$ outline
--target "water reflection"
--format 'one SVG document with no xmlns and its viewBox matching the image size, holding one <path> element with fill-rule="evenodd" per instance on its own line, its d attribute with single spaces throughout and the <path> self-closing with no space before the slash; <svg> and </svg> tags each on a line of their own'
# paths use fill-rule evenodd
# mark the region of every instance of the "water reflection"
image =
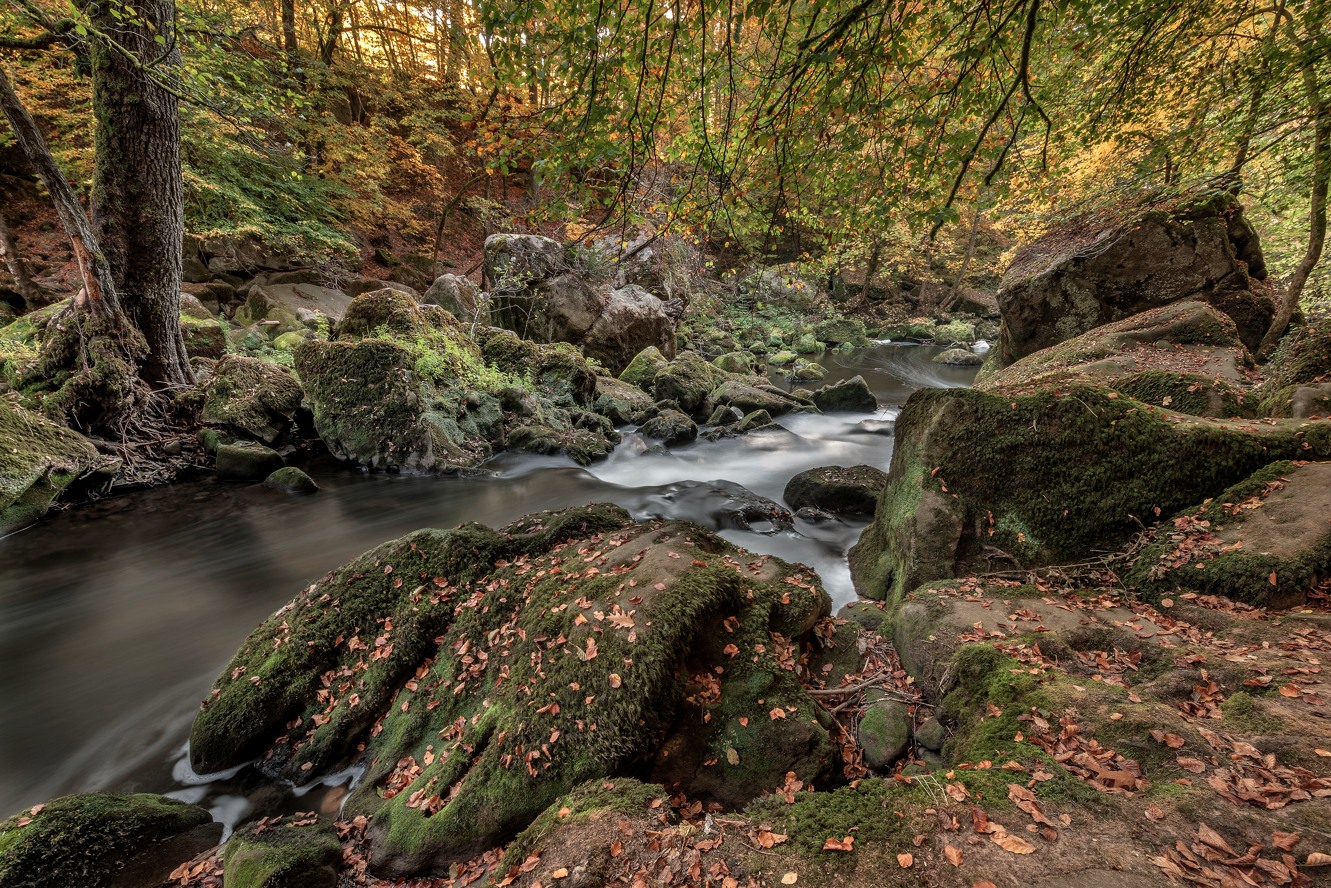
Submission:
<svg viewBox="0 0 1331 888">
<path fill-rule="evenodd" d="M 778 502 L 788 478 L 810 466 L 863 463 L 885 467 L 890 459 L 892 421 L 907 395 L 923 385 L 966 385 L 974 371 L 928 363 L 938 349 L 881 347 L 823 356 L 830 381 L 863 374 L 883 406 L 877 415 L 784 416 L 777 427 L 732 440 L 705 442 L 666 452 L 631 434 L 609 459 L 585 470 L 562 458 L 504 454 L 478 476 L 422 477 L 365 474 L 334 466 L 313 473 L 324 491 L 312 497 L 290 497 L 254 486 L 203 482 L 136 494 L 51 517 L 33 528 L 0 540 L 0 816 L 66 792 L 109 788 L 158 791 L 181 787 L 170 772 L 200 698 L 248 632 L 304 585 L 378 543 L 423 526 L 448 527 L 469 520 L 497 526 L 533 511 L 604 501 L 616 502 L 638 516 L 660 513 L 680 482 L 725 479 Z M 853 598 L 844 555 L 863 525 L 836 521 L 814 526 L 796 519 L 794 530 L 769 535 L 725 529 L 721 536 L 752 550 L 806 563 L 817 570 L 835 601 Z M 677 514 L 718 527 L 704 497 Z"/>
</svg>

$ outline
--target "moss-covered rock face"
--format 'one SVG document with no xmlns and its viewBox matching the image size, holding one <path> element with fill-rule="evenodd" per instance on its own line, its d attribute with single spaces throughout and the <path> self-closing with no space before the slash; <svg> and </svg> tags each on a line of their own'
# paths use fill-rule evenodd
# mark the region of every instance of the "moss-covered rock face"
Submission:
<svg viewBox="0 0 1331 888">
<path fill-rule="evenodd" d="M 40 518 L 65 489 L 79 479 L 99 471 L 112 469 L 118 462 L 101 455 L 89 441 L 66 427 L 53 423 L 7 399 L 0 399 L 0 533 L 8 532 Z"/>
<path fill-rule="evenodd" d="M 850 379 L 824 386 L 812 394 L 812 400 L 819 410 L 826 412 L 872 412 L 878 409 L 877 401 L 862 376 L 858 375 Z"/>
<path fill-rule="evenodd" d="M 668 365 L 657 372 L 653 382 L 653 390 L 658 398 L 674 401 L 687 413 L 701 412 L 704 417 L 710 412 L 710 396 L 713 390 L 728 378 L 728 374 L 708 361 L 701 355 L 695 352 L 684 352 Z"/>
<path fill-rule="evenodd" d="M 1008 394 L 1024 394 L 1039 390 L 1049 390 L 1081 382 L 1094 383 L 1146 403 L 1197 416 L 1231 417 L 1253 415 L 1255 400 L 1251 392 L 1257 379 L 1250 356 L 1239 338 L 1232 320 L 1208 304 L 1184 300 L 1105 325 L 1030 355 L 1005 368 L 976 380 L 976 389 Z"/>
<path fill-rule="evenodd" d="M 1282 608 L 1304 603 L 1310 593 L 1331 576 L 1331 462 L 1305 463 L 1278 462 L 1266 467 L 1199 506 L 1182 512 L 1156 531 L 1156 540 L 1145 549 L 1124 581 L 1155 601 L 1178 591 L 1220 596 L 1255 605 Z"/>
<path fill-rule="evenodd" d="M 583 460 L 607 453 L 617 439 L 611 426 L 580 408 L 591 402 L 596 376 L 579 353 L 567 344 L 542 345 L 521 340 L 508 331 L 483 328 L 478 345 L 455 318 L 437 306 L 417 306 L 411 297 L 394 290 L 381 290 L 354 298 L 331 341 L 308 340 L 297 348 L 295 359 L 320 436 L 335 455 L 373 468 L 437 471 L 473 466 L 507 443 L 508 433 L 525 429 L 544 429 L 540 434 L 518 433 L 518 443 L 529 442 L 543 451 L 562 448 Z M 500 404 L 510 401 L 524 409 L 505 413 Z"/>
<path fill-rule="evenodd" d="M 1261 415 L 1302 418 L 1331 415 L 1331 318 L 1321 317 L 1286 335 L 1266 367 L 1267 379 L 1258 393 L 1261 400 Z"/>
<path fill-rule="evenodd" d="M 123 871 L 131 871 L 142 878 L 132 884 L 159 884 L 178 865 L 216 843 L 222 830 L 204 809 L 156 795 L 98 793 L 63 797 L 20 813 L 0 823 L 0 885 L 4 888 L 51 888 L 55 886 L 80 886 L 84 888 L 109 888 Z M 142 859 L 157 851 L 162 860 Z"/>
<path fill-rule="evenodd" d="M 331 824 L 312 815 L 298 815 L 275 822 L 267 819 L 238 832 L 226 843 L 222 858 L 225 888 L 337 888 L 338 868 L 342 859 L 342 846 Z"/>
<path fill-rule="evenodd" d="M 669 445 L 687 444 L 697 439 L 698 426 L 690 417 L 678 410 L 672 408 L 659 411 L 642 425 L 640 429 L 641 434 L 648 438 L 661 441 Z"/>
<path fill-rule="evenodd" d="M 181 330 L 187 353 L 192 358 L 205 358 L 218 359 L 224 354 L 227 344 L 227 330 L 224 323 L 210 316 L 201 318 L 181 313 Z"/>
<path fill-rule="evenodd" d="M 1237 200 L 1228 195 L 1143 213 L 1111 227 L 1068 226 L 1053 231 L 1018 252 L 997 293 L 1003 318 L 998 350 L 1000 363 L 1007 364 L 1097 327 L 1167 303 L 1188 299 L 1206 302 L 1234 320 L 1243 344 L 1256 350 L 1275 312 L 1271 297 L 1254 280 L 1265 279 L 1265 270 L 1257 237 L 1245 220 Z"/>
<path fill-rule="evenodd" d="M 720 756 L 721 765 L 704 769 L 726 784 L 733 769 L 736 786 L 776 786 L 787 770 L 820 771 L 832 758 L 827 735 L 814 733 L 813 707 L 784 652 L 828 611 L 828 599 L 811 574 L 771 558 L 753 558 L 695 525 L 638 525 L 616 506 L 592 506 L 529 517 L 498 532 L 472 524 L 450 531 L 424 530 L 385 544 L 310 587 L 256 630 L 229 665 L 193 725 L 190 754 L 196 771 L 211 772 L 258 758 L 261 771 L 300 782 L 356 759 L 368 767 L 346 811 L 368 814 L 375 867 L 395 875 L 438 870 L 513 837 L 559 796 L 584 781 L 651 763 L 667 737 L 684 736 L 699 762 Z M 797 726 L 805 732 L 797 761 L 773 741 Z M 784 725 L 767 714 L 785 706 Z M 732 747 L 740 763 L 727 764 Z"/>
<path fill-rule="evenodd" d="M 658 348 L 649 346 L 637 354 L 623 370 L 619 373 L 618 378 L 622 381 L 649 392 L 653 391 L 657 373 L 667 366 L 669 362 Z"/>
<path fill-rule="evenodd" d="M 271 445 L 290 427 L 302 400 L 301 386 L 285 368 L 258 359 L 236 355 L 227 355 L 217 361 L 204 388 L 204 402 L 201 416 L 202 422 L 222 427 L 229 432 Z"/>
<path fill-rule="evenodd" d="M 898 419 L 892 466 L 873 521 L 851 553 L 852 573 L 861 594 L 872 598 L 895 597 L 923 582 L 950 576 L 967 563 L 990 564 L 996 558 L 1029 566 L 1078 560 L 1119 543 L 1143 524 L 1216 494 L 1274 460 L 1285 458 L 1331 459 L 1331 422 L 1276 421 L 1272 423 L 1202 420 L 1150 407 L 1097 387 L 1076 384 L 1063 391 L 1007 396 L 972 390 L 922 390 L 911 397 Z"/>
<path fill-rule="evenodd" d="M 655 403 L 652 398 L 636 386 L 612 377 L 598 376 L 596 380 L 595 397 L 592 405 L 594 410 L 617 424 L 641 423 L 652 409 Z"/>
</svg>

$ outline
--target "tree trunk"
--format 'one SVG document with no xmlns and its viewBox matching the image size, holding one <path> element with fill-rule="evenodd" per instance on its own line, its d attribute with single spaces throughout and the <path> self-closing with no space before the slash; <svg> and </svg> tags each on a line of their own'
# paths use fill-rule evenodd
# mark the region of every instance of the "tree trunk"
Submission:
<svg viewBox="0 0 1331 888">
<path fill-rule="evenodd" d="M 1331 112 L 1315 67 L 1316 57 L 1306 48 L 1308 54 L 1301 65 L 1309 116 L 1313 123 L 1313 168 L 1310 196 L 1308 240 L 1303 257 L 1290 279 L 1272 322 L 1258 350 L 1258 357 L 1265 358 L 1269 356 L 1285 333 L 1293 316 L 1297 310 L 1307 281 L 1320 261 L 1326 237 L 1328 185 L 1331 181 L 1331 119 L 1327 116 Z M 1322 42 L 1322 3 L 1313 2 L 1308 17 L 1308 45 Z M 1291 24 L 1291 37 L 1297 39 Z"/>
<path fill-rule="evenodd" d="M 14 282 L 15 289 L 23 299 L 28 310 L 48 303 L 41 290 L 32 279 L 25 262 L 19 252 L 3 213 L 0 213 L 0 255 Z"/>
<path fill-rule="evenodd" d="M 299 66 L 297 56 L 298 48 L 296 28 L 295 5 L 295 0 L 282 0 L 281 9 L 284 50 L 289 71 L 294 71 Z"/>
<path fill-rule="evenodd" d="M 75 193 L 54 159 L 37 125 L 16 94 L 4 70 L 0 67 L 0 107 L 24 155 L 47 189 L 62 224 L 68 234 L 83 282 L 83 288 L 76 298 L 75 305 L 90 314 L 108 317 L 121 315 L 121 308 L 116 285 L 108 260 L 99 247 L 97 239 Z"/>
<path fill-rule="evenodd" d="M 146 339 L 150 354 L 140 372 L 147 383 L 164 386 L 188 385 L 193 379 L 182 337 L 179 318 L 182 271 L 183 207 L 178 99 L 173 92 L 181 59 L 174 35 L 174 5 L 172 0 L 127 0 L 141 25 L 113 17 L 111 3 L 88 6 L 94 25 L 117 40 L 120 50 L 99 39 L 92 42 L 93 100 L 96 123 L 96 151 L 92 203 L 94 231 L 112 271 L 127 314 Z M 158 34 L 165 42 L 159 45 L 153 37 Z"/>
</svg>

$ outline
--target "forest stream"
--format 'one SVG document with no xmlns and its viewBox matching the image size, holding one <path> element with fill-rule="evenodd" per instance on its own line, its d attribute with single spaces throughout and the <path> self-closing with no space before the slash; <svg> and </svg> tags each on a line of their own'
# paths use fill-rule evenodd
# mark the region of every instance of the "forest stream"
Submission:
<svg viewBox="0 0 1331 888">
<path fill-rule="evenodd" d="M 966 387 L 976 369 L 930 363 L 941 348 L 882 344 L 825 357 L 828 384 L 862 374 L 880 404 L 877 414 L 790 414 L 751 434 L 665 450 L 629 431 L 609 459 L 583 469 L 565 457 L 504 454 L 487 463 L 483 473 L 451 477 L 361 473 L 331 464 L 310 470 L 322 490 L 312 497 L 288 496 L 254 485 L 207 481 L 146 491 L 56 514 L 0 541 L 0 559 L 6 567 L 0 587 L 0 810 L 10 811 L 65 793 L 106 789 L 165 792 L 212 809 L 214 817 L 230 826 L 250 813 L 249 788 L 214 780 L 202 783 L 188 768 L 184 741 L 200 700 L 235 649 L 253 627 L 305 585 L 380 542 L 421 527 L 450 527 L 470 520 L 497 527 L 531 512 L 601 501 L 615 502 L 638 518 L 686 518 L 708 527 L 742 547 L 815 567 L 837 609 L 855 598 L 844 556 L 864 524 L 835 518 L 815 525 L 795 517 L 794 530 L 738 529 L 725 518 L 734 484 L 778 503 L 791 476 L 815 466 L 868 464 L 886 469 L 892 454 L 892 423 L 910 393 L 922 387 Z"/>
</svg>

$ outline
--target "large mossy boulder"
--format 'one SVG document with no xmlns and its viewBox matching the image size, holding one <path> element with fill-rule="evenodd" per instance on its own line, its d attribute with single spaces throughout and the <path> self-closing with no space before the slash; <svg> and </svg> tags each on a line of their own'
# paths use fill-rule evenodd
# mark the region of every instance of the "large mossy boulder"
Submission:
<svg viewBox="0 0 1331 888">
<path fill-rule="evenodd" d="M 799 642 L 829 610 L 829 599 L 810 572 L 772 558 L 749 555 L 694 524 L 637 524 L 618 506 L 597 505 L 527 517 L 499 531 L 472 524 L 452 530 L 422 530 L 382 545 L 310 586 L 258 628 L 226 667 L 192 726 L 190 751 L 193 768 L 203 774 L 250 762 L 273 777 L 304 783 L 356 761 L 366 771 L 345 805 L 345 816 L 368 815 L 373 867 L 387 876 L 435 873 L 516 836 L 553 802 L 584 781 L 653 769 L 665 753 L 708 764 L 705 792 L 728 804 L 740 804 L 746 794 L 781 785 L 787 770 L 811 780 L 830 765 L 834 751 L 794 670 Z"/>
<path fill-rule="evenodd" d="M 200 419 L 207 424 L 221 427 L 233 434 L 244 436 L 270 445 L 290 428 L 301 405 L 303 395 L 301 387 L 288 369 L 254 358 L 237 355 L 226 355 L 216 362 L 204 387 L 204 403 Z"/>
<path fill-rule="evenodd" d="M 1082 382 L 1101 386 L 1139 401 L 1196 416 L 1227 417 L 1254 415 L 1253 383 L 1256 378 L 1252 358 L 1240 340 L 1232 319 L 1210 306 L 1198 301 L 1180 301 L 1111 323 L 1030 355 L 1009 366 L 976 380 L 977 389 L 1008 395 L 1055 389 Z"/>
<path fill-rule="evenodd" d="M 453 316 L 437 306 L 420 306 L 407 294 L 386 288 L 354 298 L 329 340 L 307 340 L 296 348 L 295 361 L 319 435 L 334 455 L 371 468 L 434 471 L 474 466 L 492 453 L 494 444 L 503 440 L 504 416 L 494 392 L 523 382 L 486 362 L 478 346 Z"/>
<path fill-rule="evenodd" d="M 1002 322 L 997 354 L 999 363 L 1005 365 L 1095 328 L 1171 302 L 1190 299 L 1207 303 L 1234 320 L 1241 341 L 1255 351 L 1269 326 L 1274 312 L 1273 300 L 1262 282 L 1267 277 L 1259 241 L 1236 199 L 1226 194 L 1143 211 L 1125 221 L 1090 226 L 1082 222 L 1057 228 L 1017 252 L 998 292 Z"/>
<path fill-rule="evenodd" d="M 641 423 L 651 411 L 655 403 L 653 399 L 638 387 L 613 377 L 597 376 L 593 409 L 616 424 Z"/>
<path fill-rule="evenodd" d="M 812 400 L 819 410 L 826 412 L 873 412 L 877 410 L 877 401 L 862 376 L 858 375 L 849 379 L 823 386 L 812 394 Z"/>
<path fill-rule="evenodd" d="M 1280 608 L 1303 604 L 1318 585 L 1331 578 L 1331 462 L 1297 463 L 1275 462 L 1211 499 L 1180 513 L 1158 529 L 1124 580 L 1154 601 L 1178 592 L 1217 595 L 1255 605 Z"/>
<path fill-rule="evenodd" d="M 577 348 L 562 342 L 543 344 L 520 338 L 510 331 L 496 328 L 487 328 L 476 332 L 485 362 L 500 371 L 524 382 L 528 381 L 536 392 L 563 406 L 586 406 L 592 404 L 596 389 L 596 375 Z"/>
<path fill-rule="evenodd" d="M 452 274 L 445 274 L 436 278 L 423 295 L 421 301 L 427 304 L 433 304 L 442 307 L 459 320 L 466 324 L 490 325 L 489 301 L 476 284 L 466 277 Z"/>
<path fill-rule="evenodd" d="M 533 235 L 495 234 L 486 239 L 484 248 L 487 279 L 492 282 L 492 317 L 497 325 L 514 331 L 524 338 L 545 342 L 565 342 L 577 346 L 584 354 L 618 373 L 644 348 L 653 345 L 669 357 L 675 350 L 675 330 L 683 304 L 678 302 L 667 303 L 633 283 L 614 289 L 607 274 L 600 274 L 551 239 Z"/>
<path fill-rule="evenodd" d="M 96 793 L 63 797 L 31 808 L 0 823 L 0 888 L 53 888 L 57 886 L 78 886 L 82 888 L 110 888 L 114 885 L 157 885 L 163 883 L 174 868 L 215 844 L 221 835 L 221 824 L 214 824 L 207 810 L 157 795 Z"/>
<path fill-rule="evenodd" d="M 60 494 L 80 479 L 99 472 L 112 470 L 119 463 L 100 454 L 91 442 L 68 428 L 54 423 L 8 399 L 0 399 L 0 535 L 32 522 L 43 516 Z"/>
<path fill-rule="evenodd" d="M 1322 316 L 1288 333 L 1273 354 L 1266 368 L 1266 379 L 1259 393 L 1262 415 L 1302 418 L 1331 415 L 1331 317 Z"/>
<path fill-rule="evenodd" d="M 722 382 L 711 394 L 712 401 L 719 405 L 735 408 L 744 413 L 762 410 L 774 417 L 806 408 L 804 404 L 773 386 L 749 384 L 738 379 L 730 379 Z"/>
<path fill-rule="evenodd" d="M 1143 525 L 1214 495 L 1277 459 L 1331 459 L 1331 422 L 1213 420 L 1151 407 L 1095 385 L 1075 384 L 1056 390 L 1011 396 L 972 390 L 923 390 L 912 395 L 899 417 L 889 479 L 873 519 L 851 554 L 852 576 L 864 597 L 894 599 L 926 581 L 956 576 L 958 570 L 999 563 L 1007 567 L 1073 562 L 1122 543 Z"/>
</svg>

